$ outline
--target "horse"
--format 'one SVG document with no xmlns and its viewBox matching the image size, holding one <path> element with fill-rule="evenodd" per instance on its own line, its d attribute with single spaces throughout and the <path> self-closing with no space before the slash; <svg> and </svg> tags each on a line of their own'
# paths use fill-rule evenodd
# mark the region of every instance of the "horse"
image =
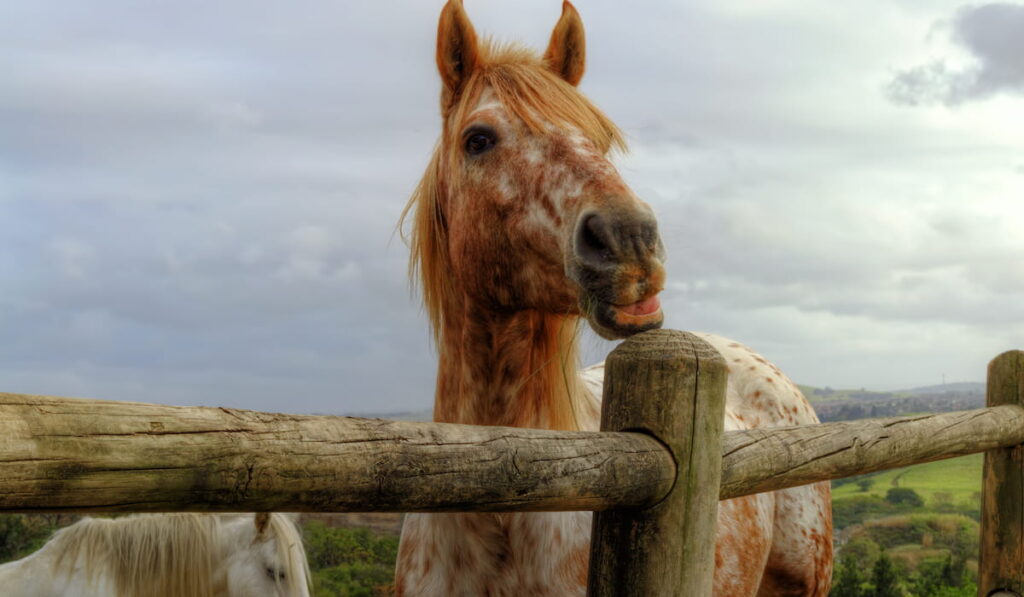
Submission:
<svg viewBox="0 0 1024 597">
<path fill-rule="evenodd" d="M 172 514 L 136 515 L 111 519 L 88 517 L 57 531 L 43 547 L 26 557 L 0 566 L 0 586 L 5 597 L 268 597 L 306 597 L 310 595 L 308 566 L 300 534 L 291 518 L 283 514 L 227 515 L 176 513 Z"/>
<path fill-rule="evenodd" d="M 479 40 L 460 0 L 449 0 L 440 12 L 435 60 L 440 74 L 442 133 L 423 176 L 399 220 L 410 247 L 410 277 L 419 285 L 439 358 L 433 418 L 438 422 L 570 430 L 598 430 L 603 367 L 599 365 L 578 373 L 577 338 L 582 319 L 602 337 L 617 339 L 661 326 L 664 316 L 658 296 L 665 283 L 665 252 L 652 209 L 632 192 L 609 160 L 610 151 L 626 149 L 621 131 L 577 89 L 585 68 L 585 35 L 578 11 L 567 0 L 543 56 L 518 46 Z M 592 514 L 587 512 L 541 512 L 533 513 L 412 513 L 405 517 L 396 566 L 395 593 L 400 596 L 565 596 L 586 594 Z M 718 511 L 714 585 L 715 596 L 826 596 L 831 581 L 832 533 L 829 484 L 817 484 L 722 501 Z M 710 334 L 699 334 L 722 354 L 729 366 L 725 425 L 728 430 L 817 423 L 818 419 L 800 390 L 770 362 L 741 344 Z"/>
</svg>

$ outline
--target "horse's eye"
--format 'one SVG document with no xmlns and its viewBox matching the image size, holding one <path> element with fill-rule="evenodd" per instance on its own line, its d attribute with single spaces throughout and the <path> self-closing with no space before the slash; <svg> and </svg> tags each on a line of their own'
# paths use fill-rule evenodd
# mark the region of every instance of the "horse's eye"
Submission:
<svg viewBox="0 0 1024 597">
<path fill-rule="evenodd" d="M 486 130 L 478 129 L 472 131 L 466 136 L 465 145 L 466 152 L 471 155 L 478 155 L 483 153 L 492 148 L 496 142 L 496 138 L 493 132 Z"/>
<path fill-rule="evenodd" d="M 278 575 L 276 571 L 272 568 L 269 567 L 265 569 L 267 576 L 272 580 L 278 580 Z"/>
</svg>

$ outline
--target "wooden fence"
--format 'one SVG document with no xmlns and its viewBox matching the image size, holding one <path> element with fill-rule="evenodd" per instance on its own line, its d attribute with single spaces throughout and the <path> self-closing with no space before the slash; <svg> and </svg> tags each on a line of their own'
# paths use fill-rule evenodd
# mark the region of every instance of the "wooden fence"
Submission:
<svg viewBox="0 0 1024 597">
<path fill-rule="evenodd" d="M 1024 351 L 1010 351 L 995 358 L 988 369 L 987 408 L 970 411 L 781 428 L 722 432 L 727 365 L 713 348 L 689 333 L 665 330 L 645 333 L 623 342 L 607 359 L 602 432 L 571 432 L 264 413 L 223 408 L 161 406 L 151 404 L 0 394 L 0 512 L 70 511 L 114 512 L 195 511 L 522 511 L 595 510 L 589 595 L 711 595 L 717 500 L 984 451 L 979 597 L 1024 596 Z"/>
</svg>

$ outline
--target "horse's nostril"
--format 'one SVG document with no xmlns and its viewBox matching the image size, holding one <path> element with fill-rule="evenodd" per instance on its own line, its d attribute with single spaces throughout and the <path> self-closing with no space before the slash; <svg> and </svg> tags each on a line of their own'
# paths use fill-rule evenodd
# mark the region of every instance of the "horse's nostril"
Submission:
<svg viewBox="0 0 1024 597">
<path fill-rule="evenodd" d="M 599 214 L 594 213 L 584 216 L 577 230 L 575 249 L 577 256 L 584 262 L 595 265 L 611 261 L 614 254 L 612 232 L 605 219 Z"/>
<path fill-rule="evenodd" d="M 663 252 L 657 230 L 657 223 L 649 211 L 637 210 L 619 210 L 605 212 L 591 211 L 582 215 L 576 228 L 573 249 L 579 263 L 593 269 L 604 269 L 627 263 L 644 263 L 651 258 L 663 259 Z"/>
</svg>

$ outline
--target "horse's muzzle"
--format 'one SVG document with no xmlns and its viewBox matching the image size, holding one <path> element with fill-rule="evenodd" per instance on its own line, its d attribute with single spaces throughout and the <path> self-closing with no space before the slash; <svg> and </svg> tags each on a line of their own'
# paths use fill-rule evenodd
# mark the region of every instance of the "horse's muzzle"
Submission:
<svg viewBox="0 0 1024 597">
<path fill-rule="evenodd" d="M 654 216 L 646 205 L 641 204 L 627 208 L 618 207 L 601 210 L 587 210 L 578 217 L 572 240 L 572 255 L 567 266 L 567 273 L 580 287 L 580 309 L 598 334 L 609 339 L 620 338 L 662 326 L 663 316 L 657 296 L 663 288 L 665 278 L 663 263 L 665 254 Z"/>
</svg>

